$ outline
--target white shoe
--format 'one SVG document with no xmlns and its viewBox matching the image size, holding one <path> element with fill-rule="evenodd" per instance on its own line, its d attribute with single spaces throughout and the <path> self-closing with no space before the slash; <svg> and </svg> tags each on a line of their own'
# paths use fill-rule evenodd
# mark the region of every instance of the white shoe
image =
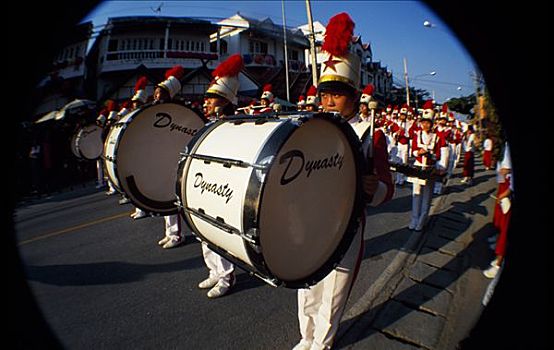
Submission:
<svg viewBox="0 0 554 350">
<path fill-rule="evenodd" d="M 214 287 L 218 282 L 220 280 L 216 277 L 209 277 L 198 284 L 198 288 L 202 289 L 206 289 Z"/>
<path fill-rule="evenodd" d="M 312 345 L 312 341 L 304 339 L 302 339 L 299 343 L 294 346 L 292 350 L 308 350 L 310 349 Z"/>
<path fill-rule="evenodd" d="M 162 246 L 166 244 L 168 241 L 169 243 L 170 237 L 166 236 L 164 238 L 159 241 L 158 240 L 158 245 Z"/>
<path fill-rule="evenodd" d="M 173 248 L 178 246 L 184 243 L 184 239 L 176 240 L 171 240 L 171 239 L 165 243 L 162 247 L 162 248 L 167 249 Z"/>
<path fill-rule="evenodd" d="M 107 191 L 106 194 L 106 195 L 110 196 L 111 195 L 115 195 L 117 192 L 113 190 L 109 190 L 111 191 Z"/>
<path fill-rule="evenodd" d="M 137 212 L 134 213 L 130 215 L 132 215 L 131 217 L 136 220 L 146 217 L 148 215 L 144 212 L 135 213 Z"/>
<path fill-rule="evenodd" d="M 484 276 L 490 279 L 494 278 L 498 272 L 500 267 L 497 265 L 495 264 L 493 265 L 483 272 Z"/>
<path fill-rule="evenodd" d="M 209 290 L 207 294 L 208 298 L 217 298 L 223 296 L 229 292 L 230 288 L 231 287 L 223 286 L 219 281 L 213 288 Z"/>
</svg>

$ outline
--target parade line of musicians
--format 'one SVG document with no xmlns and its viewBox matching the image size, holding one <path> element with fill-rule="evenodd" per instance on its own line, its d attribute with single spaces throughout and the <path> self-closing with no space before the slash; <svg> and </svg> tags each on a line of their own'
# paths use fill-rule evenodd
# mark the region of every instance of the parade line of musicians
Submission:
<svg viewBox="0 0 554 350">
<path fill-rule="evenodd" d="M 373 94 L 373 85 L 368 85 L 360 92 L 360 58 L 349 51 L 354 25 L 348 14 L 340 13 L 330 19 L 322 49 L 324 56 L 317 87 L 312 86 L 298 99 L 297 110 L 312 112 L 322 111 L 339 113 L 355 130 L 358 123 L 373 122 L 374 133 L 361 142 L 373 144 L 374 173 L 363 175 L 362 182 L 368 206 L 377 206 L 391 199 L 395 188 L 409 182 L 413 185 L 411 220 L 408 229 L 421 232 L 427 223 L 432 195 L 443 193 L 454 170 L 460 162 L 463 166 L 462 183 L 471 184 L 474 174 L 474 154 L 477 141 L 471 126 L 456 119 L 446 104 L 438 106 L 427 100 L 419 111 L 406 104 L 378 109 Z M 363 256 L 363 225 L 361 225 L 350 248 L 334 270 L 316 285 L 298 291 L 298 316 L 301 339 L 294 349 L 330 349 Z M 199 106 L 208 120 L 212 121 L 236 114 L 259 115 L 281 111 L 281 107 L 275 100 L 271 85 L 264 86 L 260 100 L 242 108 L 236 108 L 239 85 L 238 75 L 244 65 L 239 54 L 231 56 L 214 70 L 213 79 L 206 92 L 203 106 Z M 182 67 L 176 66 L 166 72 L 165 80 L 157 84 L 153 97 L 149 98 L 145 91 L 148 81 L 146 77 L 140 77 L 136 83 L 134 97 L 119 108 L 111 101 L 105 104 L 96 121 L 104 130 L 104 135 L 119 118 L 149 102 L 160 103 L 174 101 L 181 89 Z M 203 256 L 209 271 L 207 278 L 198 284 L 199 288 L 208 290 L 207 297 L 212 298 L 220 297 L 231 291 L 234 281 L 234 265 L 213 252 L 203 244 Z M 165 216 L 165 233 L 158 243 L 163 248 L 174 248 L 185 242 L 181 219 L 178 215 Z M 442 177 L 422 182 L 398 172 L 391 172 L 388 162 L 424 168 L 434 167 Z M 98 161 L 98 187 L 105 185 L 102 162 Z M 132 219 L 149 218 L 149 214 L 137 208 L 131 215 Z M 490 159 L 490 140 L 485 146 L 487 169 L 492 167 Z M 110 195 L 117 193 L 112 185 L 108 183 Z M 493 263 L 497 270 L 501 262 L 497 259 Z M 128 201 L 124 196 L 120 203 Z"/>
</svg>

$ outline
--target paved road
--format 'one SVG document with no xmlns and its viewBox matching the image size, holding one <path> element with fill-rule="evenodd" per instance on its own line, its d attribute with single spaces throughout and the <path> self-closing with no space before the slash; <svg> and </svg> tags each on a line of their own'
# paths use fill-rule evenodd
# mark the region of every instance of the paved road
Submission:
<svg viewBox="0 0 554 350">
<path fill-rule="evenodd" d="M 133 221 L 127 216 L 133 208 L 129 205 L 119 205 L 117 196 L 108 196 L 90 186 L 22 205 L 16 211 L 16 227 L 20 251 L 29 283 L 49 325 L 66 348 L 93 349 L 146 348 L 191 349 L 290 349 L 299 339 L 296 311 L 296 291 L 289 289 L 271 287 L 238 269 L 236 288 L 225 298 L 210 300 L 196 286 L 208 273 L 201 256 L 200 244 L 189 235 L 187 245 L 165 251 L 155 244 L 163 236 L 163 218 L 151 218 Z M 370 310 L 381 310 L 400 282 L 399 277 L 417 254 L 415 249 L 421 245 L 423 234 L 417 235 L 406 229 L 411 203 L 409 186 L 398 187 L 394 199 L 379 208 L 369 209 L 365 234 L 366 249 L 360 273 L 349 300 L 338 337 L 337 347 L 368 348 L 366 343 L 376 344 L 374 334 L 392 336 L 384 332 L 367 332 Z M 447 211 L 446 199 L 451 197 L 444 195 L 434 199 L 434 214 L 439 216 L 440 210 Z M 467 193 L 461 186 L 452 186 L 453 193 Z"/>
</svg>

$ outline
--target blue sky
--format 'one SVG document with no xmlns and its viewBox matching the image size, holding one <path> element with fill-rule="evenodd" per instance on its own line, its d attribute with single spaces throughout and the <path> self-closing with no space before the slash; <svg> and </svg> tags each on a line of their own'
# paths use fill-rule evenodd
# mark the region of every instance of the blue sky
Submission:
<svg viewBox="0 0 554 350">
<path fill-rule="evenodd" d="M 396 83 L 403 83 L 403 58 L 407 59 L 408 75 L 412 80 L 411 85 L 435 93 L 436 102 L 441 103 L 452 97 L 466 96 L 474 92 L 471 74 L 477 68 L 474 61 L 459 41 L 450 31 L 447 25 L 424 4 L 416 1 L 349 1 L 311 0 L 311 4 L 313 19 L 326 25 L 330 17 L 340 12 L 347 12 L 356 23 L 355 34 L 361 35 L 363 42 L 371 42 L 374 60 L 379 61 L 392 72 Z M 155 10 L 161 5 L 161 16 L 170 16 L 223 18 L 234 15 L 238 11 L 247 16 L 258 18 L 270 17 L 275 23 L 282 24 L 281 1 L 229 1 L 104 1 L 82 21 L 92 20 L 95 26 L 100 26 L 106 23 L 108 17 L 135 15 L 156 15 Z M 306 5 L 304 0 L 292 1 L 286 0 L 285 4 L 286 26 L 297 26 L 307 23 Z M 422 25 L 427 20 L 435 25 L 430 28 Z M 436 75 L 427 75 L 434 70 Z"/>
</svg>

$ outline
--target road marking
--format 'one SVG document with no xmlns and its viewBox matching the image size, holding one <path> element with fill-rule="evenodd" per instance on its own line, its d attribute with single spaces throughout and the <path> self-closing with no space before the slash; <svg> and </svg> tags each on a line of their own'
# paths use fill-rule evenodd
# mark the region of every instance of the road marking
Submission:
<svg viewBox="0 0 554 350">
<path fill-rule="evenodd" d="M 56 231 L 52 232 L 36 237 L 21 242 L 17 245 L 20 246 L 37 241 L 67 233 L 84 228 L 112 220 L 130 215 L 130 212 L 125 212 L 115 215 L 99 219 L 86 223 Z"/>
</svg>

